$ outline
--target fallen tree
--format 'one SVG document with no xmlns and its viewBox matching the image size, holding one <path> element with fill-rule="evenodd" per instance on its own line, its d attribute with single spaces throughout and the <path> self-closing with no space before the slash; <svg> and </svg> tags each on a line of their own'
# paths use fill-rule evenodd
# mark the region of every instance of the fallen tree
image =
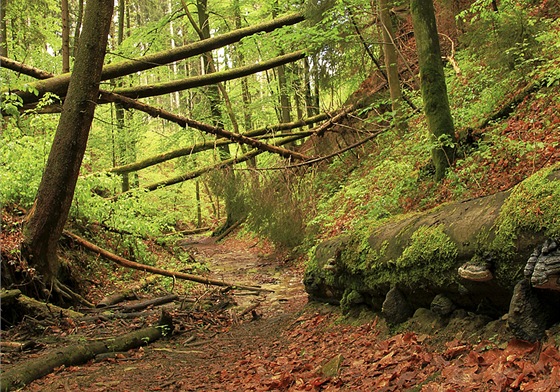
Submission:
<svg viewBox="0 0 560 392">
<path fill-rule="evenodd" d="M 112 261 L 124 267 L 178 279 L 187 280 L 199 283 L 223 287 L 231 287 L 236 289 L 265 292 L 272 292 L 272 290 L 266 289 L 256 286 L 249 286 L 227 282 L 220 280 L 208 278 L 202 276 L 164 270 L 159 268 L 131 261 L 114 254 L 104 249 L 99 247 L 79 236 L 68 231 L 64 231 L 64 235 L 72 239 L 77 244 L 100 255 L 108 260 Z"/>
<path fill-rule="evenodd" d="M 359 233 L 352 233 L 329 240 L 319 245 L 305 272 L 304 283 L 310 298 L 340 304 L 345 312 L 357 305 L 365 305 L 383 312 L 389 321 L 397 323 L 404 321 L 419 307 L 440 307 L 432 302 L 437 295 L 444 295 L 451 305 L 447 309 L 458 307 L 496 317 L 510 311 L 510 324 L 520 323 L 517 309 L 546 315 L 534 331 L 527 332 L 528 325 L 522 326 L 516 332 L 519 337 L 532 340 L 543 335 L 545 327 L 560 319 L 556 308 L 560 305 L 560 250 L 557 245 L 542 245 L 548 238 L 560 238 L 560 163 L 535 174 L 509 191 L 471 200 L 446 204 L 429 211 L 396 217 L 370 231 L 367 237 Z M 511 299 L 518 282 L 525 282 L 516 292 L 523 293 Z M 531 297 L 532 304 L 520 306 L 519 302 Z M 536 256 L 533 252 L 538 245 L 540 250 Z M 534 317 L 525 321 L 534 324 Z M 526 291 L 527 281 L 530 287 L 530 293 Z"/>
<path fill-rule="evenodd" d="M 155 341 L 171 333 L 173 329 L 172 319 L 165 311 L 163 313 L 157 326 L 145 328 L 117 337 L 101 341 L 93 341 L 77 344 L 60 349 L 56 349 L 47 354 L 24 362 L 8 369 L 3 368 L 0 378 L 0 390 L 4 392 L 21 388 L 33 381 L 50 373 L 55 369 L 64 366 L 75 366 L 86 362 L 103 353 L 126 351 Z"/>
<path fill-rule="evenodd" d="M 281 27 L 299 23 L 305 19 L 302 14 L 292 14 L 252 26 L 235 30 L 218 36 L 161 52 L 146 55 L 138 59 L 133 59 L 104 66 L 102 71 L 101 80 L 107 80 L 128 75 L 202 54 L 206 52 L 237 42 L 243 38 L 261 32 L 269 32 Z M 22 98 L 24 104 L 36 102 L 48 91 L 61 97 L 65 96 L 71 74 L 67 73 L 54 77 L 29 84 L 29 89 L 12 91 Z M 30 92 L 34 89 L 38 94 Z"/>
</svg>

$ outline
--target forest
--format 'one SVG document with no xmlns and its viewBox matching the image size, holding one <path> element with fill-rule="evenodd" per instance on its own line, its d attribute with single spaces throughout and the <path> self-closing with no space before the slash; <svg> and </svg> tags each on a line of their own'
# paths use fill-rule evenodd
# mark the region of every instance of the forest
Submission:
<svg viewBox="0 0 560 392">
<path fill-rule="evenodd" d="M 0 133 L 1 281 L 0 390 L 177 391 L 324 391 L 560 390 L 560 3 L 556 0 L 325 0 L 296 1 L 194 0 L 0 0 Z"/>
</svg>

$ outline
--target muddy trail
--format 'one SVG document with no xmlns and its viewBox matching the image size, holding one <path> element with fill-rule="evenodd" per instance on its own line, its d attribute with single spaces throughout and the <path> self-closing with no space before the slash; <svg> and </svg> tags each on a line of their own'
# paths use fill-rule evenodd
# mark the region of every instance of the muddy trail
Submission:
<svg viewBox="0 0 560 392">
<path fill-rule="evenodd" d="M 344 318 L 336 308 L 323 304 L 308 304 L 302 283 L 303 266 L 281 255 L 270 254 L 254 244 L 232 239 L 220 244 L 208 242 L 185 241 L 184 245 L 195 258 L 207 262 L 212 277 L 240 284 L 257 285 L 275 292 L 262 294 L 211 287 L 197 287 L 197 296 L 214 306 L 201 307 L 177 302 L 165 305 L 174 318 L 175 330 L 171 335 L 137 349 L 101 356 L 83 365 L 63 368 L 26 386 L 23 391 L 463 391 L 515 391 L 519 390 L 560 391 L 560 359 L 558 331 L 550 331 L 546 342 L 535 344 L 514 340 L 508 335 L 504 320 L 489 320 L 476 315 L 458 312 L 445 320 L 427 312 L 418 312 L 404 327 L 390 328 L 376 315 L 364 310 Z M 157 322 L 159 309 L 146 318 L 79 324 L 67 321 L 51 328 L 42 338 L 43 345 L 24 354 L 2 355 L 3 366 L 8 366 L 67 344 L 113 336 Z M 17 337 L 17 328 L 3 337 Z"/>
</svg>

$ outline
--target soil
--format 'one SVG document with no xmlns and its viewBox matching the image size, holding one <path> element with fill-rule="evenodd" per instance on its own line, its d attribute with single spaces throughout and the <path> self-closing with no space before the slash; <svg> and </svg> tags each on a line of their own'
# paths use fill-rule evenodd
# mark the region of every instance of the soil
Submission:
<svg viewBox="0 0 560 392">
<path fill-rule="evenodd" d="M 26 386 L 23 391 L 341 391 L 448 391 L 457 390 L 506 391 L 521 390 L 560 391 L 559 328 L 550 331 L 546 341 L 534 344 L 513 340 L 508 334 L 504 320 L 491 320 L 458 310 L 448 319 L 442 319 L 427 310 L 419 311 L 408 323 L 391 329 L 380 318 L 364 309 L 355 311 L 351 316 L 342 316 L 337 308 L 328 305 L 308 302 L 302 285 L 303 263 L 253 243 L 232 238 L 218 245 L 209 241 L 185 241 L 185 245 L 197 260 L 207 260 L 212 278 L 220 277 L 227 281 L 260 286 L 275 292 L 266 294 L 197 286 L 193 290 L 205 305 L 176 303 L 165 306 L 173 316 L 176 328 L 171 336 L 134 350 L 100 357 L 83 365 L 58 369 L 53 373 Z M 137 319 L 81 323 L 63 320 L 42 330 L 40 337 L 32 334 L 31 327 L 38 325 L 30 319 L 2 333 L 2 340 L 33 339 L 37 344 L 33 349 L 20 353 L 2 353 L 2 366 L 7 368 L 28 358 L 40 356 L 46 351 L 84 339 L 98 339 L 121 334 L 157 321 L 159 309 Z M 253 311 L 241 313 L 257 304 Z"/>
</svg>

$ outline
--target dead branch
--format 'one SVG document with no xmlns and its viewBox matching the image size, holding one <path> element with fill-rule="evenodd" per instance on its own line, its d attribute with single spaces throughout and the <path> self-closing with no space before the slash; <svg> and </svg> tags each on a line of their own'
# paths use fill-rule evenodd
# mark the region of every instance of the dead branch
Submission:
<svg viewBox="0 0 560 392">
<path fill-rule="evenodd" d="M 201 276 L 164 270 L 159 268 L 131 261 L 123 258 L 97 246 L 93 244 L 81 237 L 64 230 L 63 234 L 71 238 L 79 245 L 98 254 L 103 257 L 116 263 L 121 266 L 164 276 L 172 277 L 178 279 L 187 280 L 204 284 L 225 287 L 233 287 L 237 289 L 268 292 L 273 292 L 273 290 L 266 289 L 255 286 L 249 286 L 226 282 L 214 279 L 206 278 Z"/>
<path fill-rule="evenodd" d="M 119 303 L 125 300 L 130 299 L 136 299 L 137 297 L 135 293 L 138 291 L 142 290 L 151 284 L 156 280 L 156 276 L 148 276 L 145 280 L 134 287 L 120 293 L 116 293 L 105 297 L 96 305 L 97 308 L 101 308 L 111 306 Z"/>
<path fill-rule="evenodd" d="M 1 386 L 1 391 L 6 392 L 11 390 L 20 388 L 33 381 L 50 373 L 55 369 L 61 366 L 75 366 L 86 362 L 92 359 L 97 355 L 109 352 L 121 352 L 153 342 L 170 333 L 173 328 L 171 317 L 166 312 L 162 312 L 162 316 L 157 326 L 142 329 L 114 338 L 103 341 L 92 341 L 85 344 L 81 343 L 60 349 L 56 349 L 46 355 L 32 359 L 7 369 L 4 368 L 0 376 Z"/>
<path fill-rule="evenodd" d="M 162 305 L 176 300 L 180 297 L 175 294 L 172 294 L 161 297 L 147 300 L 134 304 L 122 306 L 120 309 L 122 312 L 127 313 L 135 311 L 139 311 L 147 308 L 150 306 L 157 306 Z"/>
<path fill-rule="evenodd" d="M 214 239 L 217 243 L 228 235 L 234 230 L 238 227 L 244 222 L 246 218 L 244 217 L 235 222 L 222 233 Z"/>
</svg>

